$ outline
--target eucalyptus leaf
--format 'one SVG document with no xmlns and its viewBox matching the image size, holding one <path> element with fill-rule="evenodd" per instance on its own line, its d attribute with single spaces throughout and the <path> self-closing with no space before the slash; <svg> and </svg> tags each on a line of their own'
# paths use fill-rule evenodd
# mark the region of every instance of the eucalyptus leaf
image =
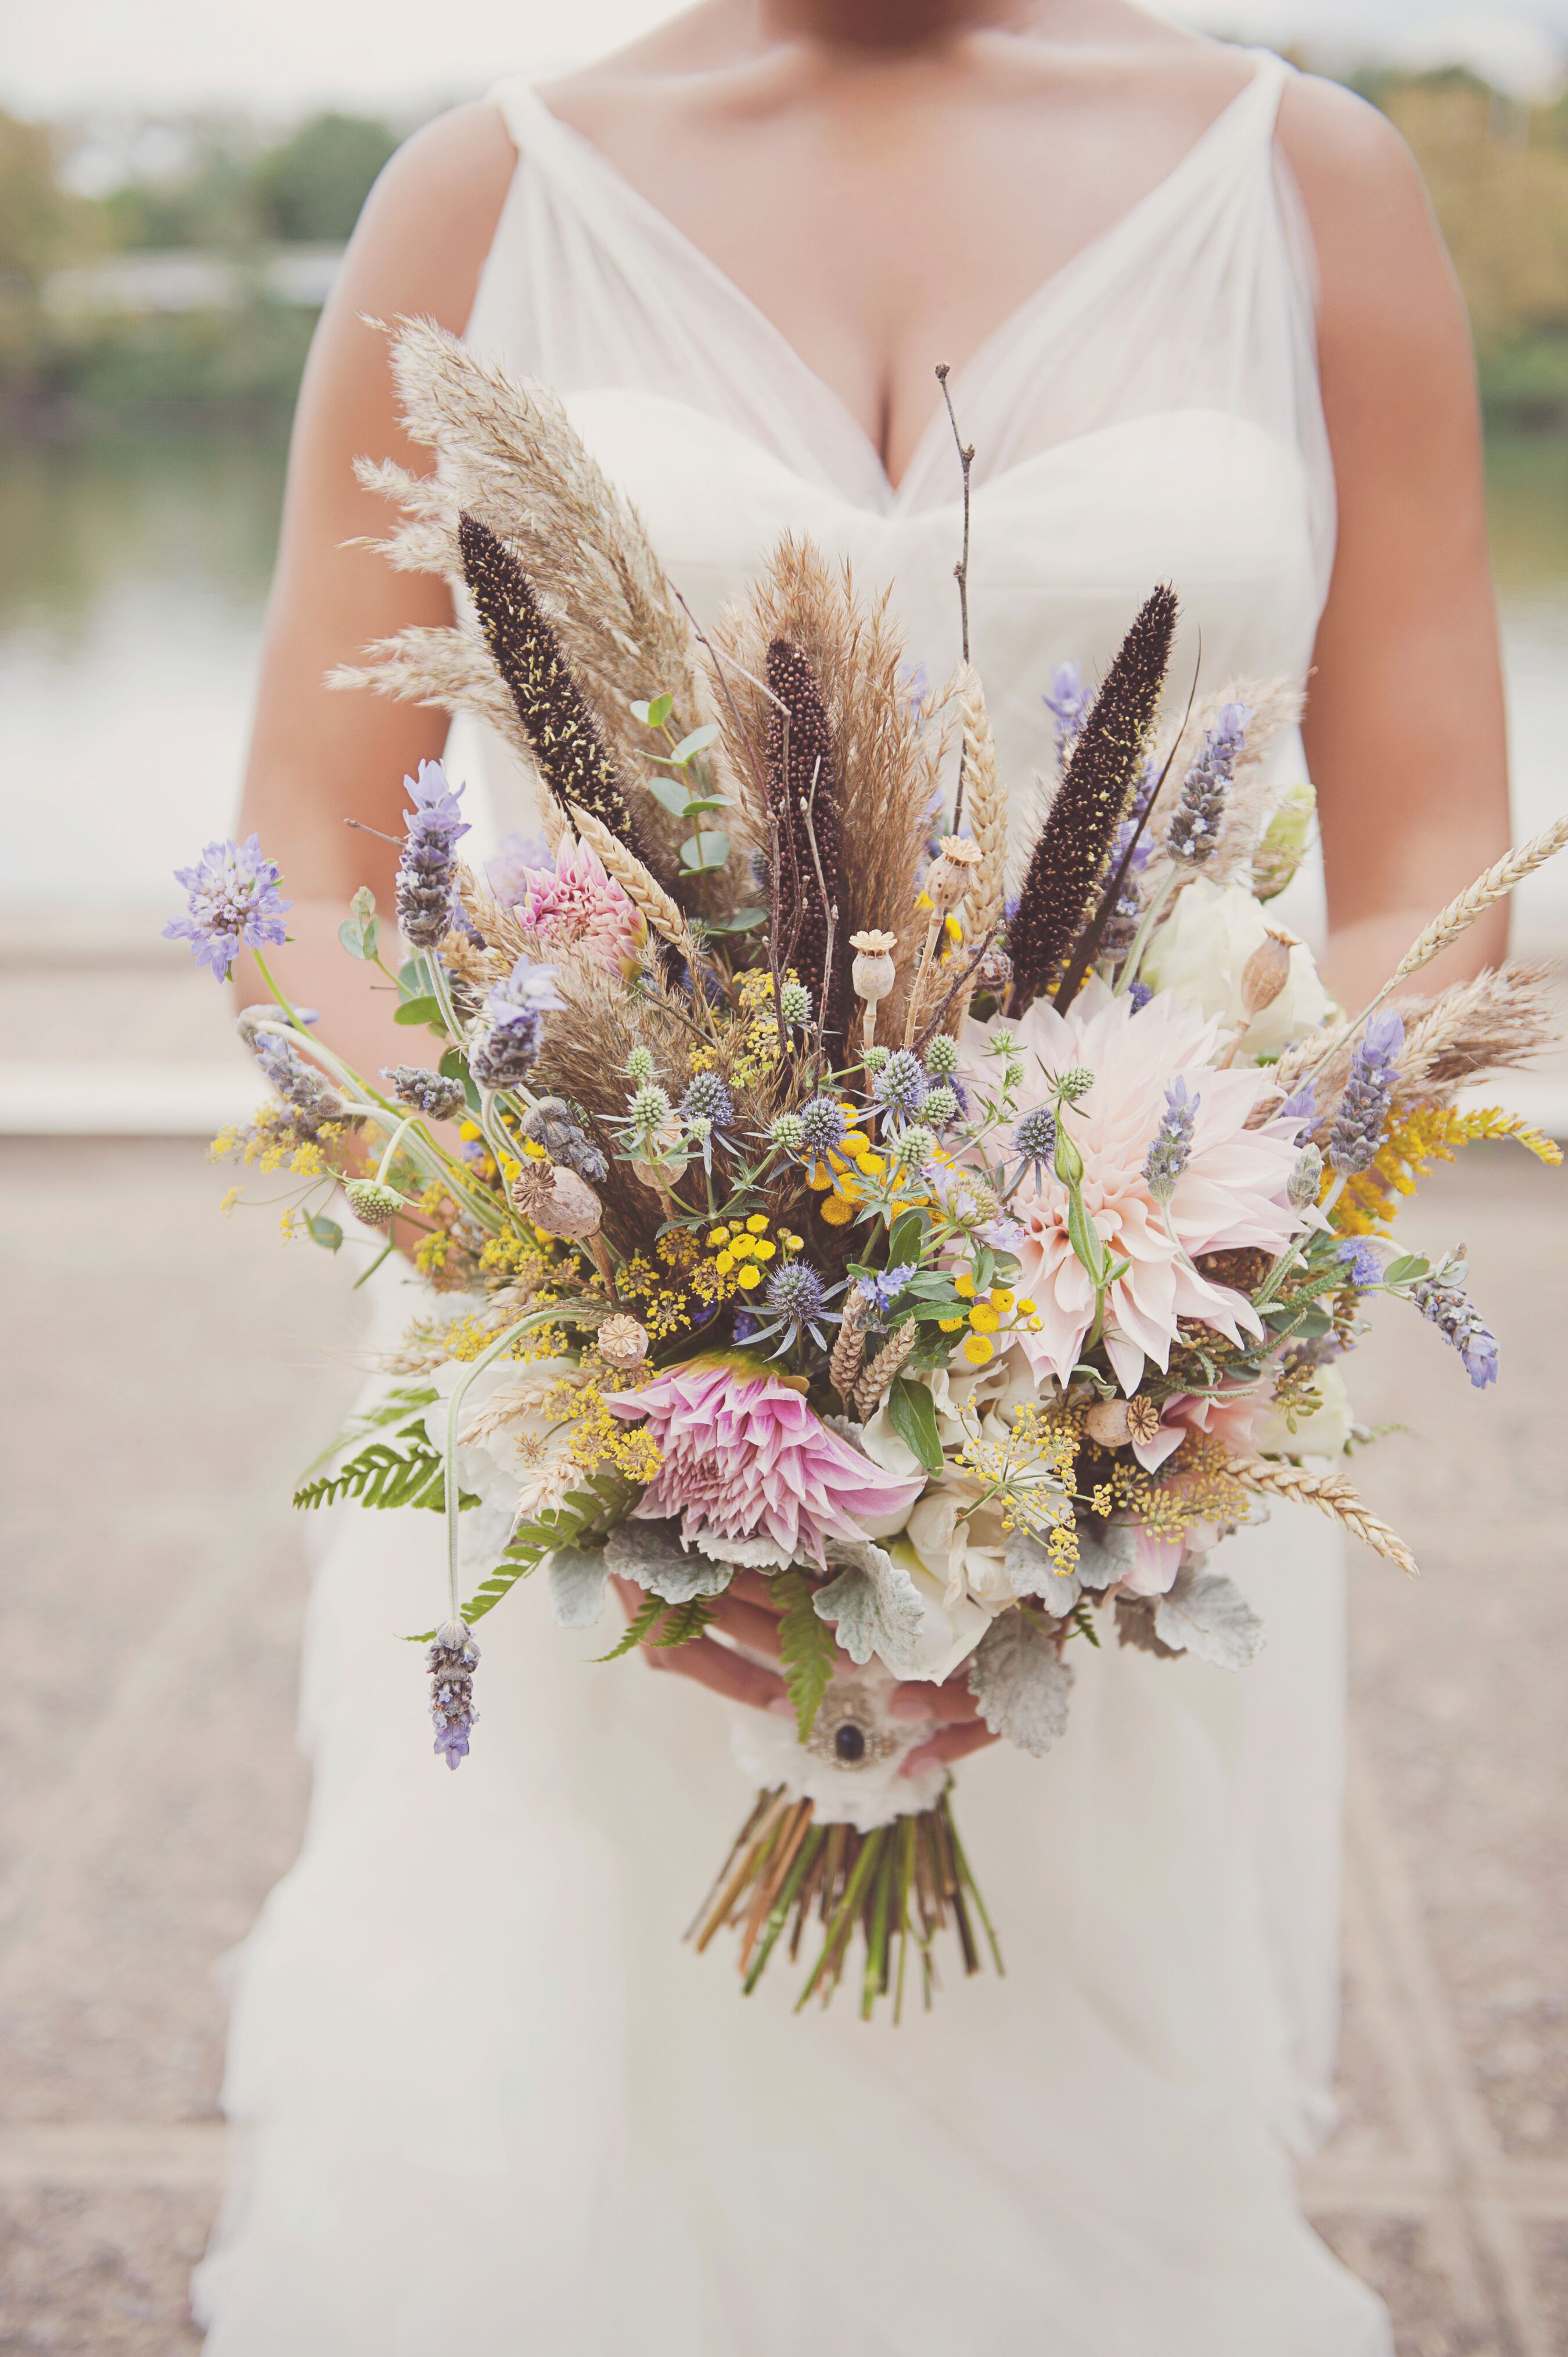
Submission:
<svg viewBox="0 0 1568 2357">
<path fill-rule="evenodd" d="M 351 917 L 339 925 L 338 937 L 341 944 L 352 956 L 363 962 L 374 961 L 379 944 L 380 920 L 373 913 L 365 918 Z"/>
<path fill-rule="evenodd" d="M 715 932 L 741 933 L 751 930 L 765 920 L 768 912 L 765 908 L 756 907 L 742 909 L 727 920 L 709 920 L 710 930 Z"/>
<path fill-rule="evenodd" d="M 989 1730 L 1038 1757 L 1044 1755 L 1065 1732 L 1074 1674 L 1071 1666 L 1059 1658 L 1053 1637 L 1022 1611 L 1009 1609 L 993 1620 L 972 1659 L 969 1671 L 969 1686 Z"/>
<path fill-rule="evenodd" d="M 1229 1577 L 1197 1573 L 1189 1566 L 1179 1574 L 1169 1593 L 1156 1600 L 1154 1612 L 1155 1633 L 1174 1651 L 1184 1651 L 1221 1668 L 1244 1670 L 1256 1657 L 1265 1641 L 1263 1623 Z"/>
<path fill-rule="evenodd" d="M 1395 1259 L 1384 1272 L 1384 1284 L 1394 1286 L 1415 1281 L 1429 1275 L 1431 1264 L 1425 1257 L 1418 1255 L 1405 1255 Z"/>
<path fill-rule="evenodd" d="M 406 999 L 394 1010 L 393 1020 L 401 1026 L 425 1026 L 445 1035 L 445 1027 L 439 1003 L 434 995 Z"/>
<path fill-rule="evenodd" d="M 577 1630 L 594 1627 L 602 1614 L 609 1575 L 605 1548 L 565 1545 L 553 1550 L 548 1559 L 548 1581 L 553 1617 L 560 1627 Z"/>
<path fill-rule="evenodd" d="M 680 741 L 670 759 L 682 764 L 716 741 L 721 732 L 718 724 L 707 724 L 692 731 Z"/>
<path fill-rule="evenodd" d="M 812 1604 L 820 1620 L 835 1626 L 838 1643 L 857 1664 L 865 1665 L 875 1652 L 897 1675 L 912 1663 L 922 1615 L 918 1592 L 909 1573 L 870 1541 L 834 1552 L 855 1558 L 827 1586 L 816 1591 Z"/>
<path fill-rule="evenodd" d="M 703 873 L 721 868 L 728 863 L 731 846 L 729 835 L 721 830 L 704 830 L 700 837 L 694 834 L 682 843 L 680 855 L 682 866 L 692 873 Z"/>
<path fill-rule="evenodd" d="M 686 788 L 681 780 L 655 775 L 644 780 L 647 790 L 666 810 L 678 818 L 682 818 L 687 814 L 688 796 Z"/>
<path fill-rule="evenodd" d="M 341 1246 L 343 1240 L 343 1229 L 338 1222 L 323 1214 L 308 1216 L 306 1222 L 307 1231 L 313 1242 L 332 1253 L 336 1253 Z"/>
<path fill-rule="evenodd" d="M 690 817 L 704 816 L 711 812 L 732 807 L 731 798 L 724 796 L 695 797 L 688 800 L 685 805 L 685 814 Z"/>
<path fill-rule="evenodd" d="M 673 696 L 666 692 L 652 699 L 634 700 L 629 706 L 633 716 L 645 726 L 655 729 L 662 727 L 668 720 L 673 708 Z"/>
<path fill-rule="evenodd" d="M 931 1394 L 925 1385 L 900 1375 L 894 1380 L 887 1399 L 889 1419 L 897 1437 L 909 1448 L 927 1472 L 938 1476 L 943 1471 L 944 1457 Z"/>
</svg>

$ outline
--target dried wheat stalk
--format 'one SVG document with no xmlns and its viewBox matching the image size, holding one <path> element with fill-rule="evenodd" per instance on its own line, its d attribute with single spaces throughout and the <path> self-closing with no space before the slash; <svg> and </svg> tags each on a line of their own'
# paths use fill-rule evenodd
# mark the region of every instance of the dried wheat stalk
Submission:
<svg viewBox="0 0 1568 2357">
<path fill-rule="evenodd" d="M 1004 907 L 1008 847 L 1008 797 L 999 771 L 995 744 L 979 674 L 971 665 L 962 673 L 959 684 L 967 817 L 981 859 L 961 910 L 966 941 L 979 943 L 1000 920 Z M 968 1009 L 971 993 L 966 988 L 956 1000 L 946 1019 L 948 1028 L 957 1034 Z"/>
<path fill-rule="evenodd" d="M 863 1421 L 869 1420 L 914 1349 L 920 1334 L 918 1323 L 912 1319 L 893 1333 L 879 1353 L 865 1366 L 854 1386 L 854 1403 Z"/>
<path fill-rule="evenodd" d="M 1520 882 L 1568 845 L 1568 817 L 1563 817 L 1499 860 L 1447 906 L 1416 939 L 1384 988 L 1383 996 L 1448 948 L 1490 907 L 1511 893 Z"/>
<path fill-rule="evenodd" d="M 674 948 L 689 964 L 701 955 L 678 905 L 633 852 L 618 841 L 593 813 L 582 808 L 574 808 L 572 814 L 580 836 L 598 856 L 609 877 L 618 884 L 655 933 Z"/>
<path fill-rule="evenodd" d="M 851 1404 L 864 1363 L 866 1304 L 858 1288 L 851 1287 L 830 1361 L 829 1375 L 832 1385 L 847 1406 Z"/>
<path fill-rule="evenodd" d="M 1419 1577 L 1419 1567 L 1406 1544 L 1392 1529 L 1369 1510 L 1352 1486 L 1335 1476 L 1318 1474 L 1290 1463 L 1240 1456 L 1232 1459 L 1230 1470 L 1256 1491 L 1310 1505 L 1338 1521 L 1346 1529 L 1412 1577 Z"/>
</svg>

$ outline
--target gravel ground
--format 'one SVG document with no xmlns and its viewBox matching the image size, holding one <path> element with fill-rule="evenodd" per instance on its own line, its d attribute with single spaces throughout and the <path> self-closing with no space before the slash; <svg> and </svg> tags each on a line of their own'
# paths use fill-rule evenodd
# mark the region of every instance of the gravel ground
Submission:
<svg viewBox="0 0 1568 2357">
<path fill-rule="evenodd" d="M 196 2349 L 184 2287 L 216 2204 L 222 2150 L 216 2109 L 224 2007 L 217 1966 L 293 1852 L 306 1795 L 291 1727 L 304 1568 L 287 1485 L 356 1388 L 351 1271 L 305 1245 L 284 1251 L 265 1212 L 219 1217 L 220 1180 L 195 1143 L 7 1141 L 0 1149 L 0 1239 L 9 1313 L 0 1646 L 13 1669 L 0 1731 L 0 2351 L 161 2357 Z M 1418 1587 L 1369 1555 L 1357 1565 L 1342 2128 L 1307 2176 L 1308 2205 L 1332 2244 L 1391 2300 L 1404 2357 L 1547 2357 L 1568 2351 L 1568 1845 L 1561 1813 L 1568 1746 L 1558 1666 L 1568 1645 L 1568 1594 L 1557 1575 L 1567 1474 L 1557 1346 L 1568 1277 L 1563 1177 L 1506 1149 L 1480 1148 L 1433 1182 L 1409 1218 L 1414 1234 L 1468 1241 L 1477 1293 L 1503 1339 L 1505 1383 L 1477 1401 L 1432 1329 L 1388 1308 L 1359 1372 L 1368 1418 L 1404 1426 L 1360 1463 L 1366 1493 L 1412 1541 L 1427 1575 Z"/>
</svg>

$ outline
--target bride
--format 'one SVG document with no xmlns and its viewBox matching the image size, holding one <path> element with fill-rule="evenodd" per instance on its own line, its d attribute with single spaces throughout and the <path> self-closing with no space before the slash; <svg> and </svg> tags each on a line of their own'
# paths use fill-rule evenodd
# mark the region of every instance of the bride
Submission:
<svg viewBox="0 0 1568 2357">
<path fill-rule="evenodd" d="M 295 896 L 284 986 L 320 1007 L 362 1069 L 398 1060 L 335 944 L 343 900 L 367 878 L 389 903 L 391 852 L 343 819 L 398 834 L 403 775 L 444 745 L 439 715 L 323 692 L 323 674 L 379 636 L 446 616 L 445 593 L 367 550 L 383 518 L 350 471 L 356 454 L 404 457 L 378 320 L 428 314 L 518 372 L 553 382 L 702 620 L 795 528 L 894 593 L 912 660 L 940 680 L 957 659 L 957 464 L 932 366 L 946 361 L 963 437 L 975 445 L 972 633 L 1011 774 L 1050 767 L 1053 666 L 1101 666 L 1152 584 L 1173 580 L 1187 618 L 1176 677 L 1312 679 L 1305 743 L 1321 808 L 1331 987 L 1359 1004 L 1427 917 L 1506 842 L 1503 737 L 1468 345 L 1457 296 L 1410 160 L 1380 117 L 1273 59 L 1180 33 L 1122 0 L 709 0 L 629 51 L 554 84 L 508 83 L 411 140 L 374 192 L 315 345 L 301 404 L 246 808 Z M 893 2034 L 843 2015 L 792 2019 L 782 1983 L 743 2004 L 725 1966 L 681 1946 L 682 1899 L 696 1900 L 743 1801 L 716 1698 L 767 1704 L 778 1682 L 717 1640 L 649 1660 L 674 1676 L 594 1668 L 525 1589 L 487 1625 L 483 1743 L 456 1779 L 429 1757 L 419 1653 L 391 1635 L 428 1620 L 440 1582 L 435 1520 L 347 1508 L 321 1560 L 307 1637 L 303 1720 L 317 1777 L 303 1856 L 270 1900 L 242 1959 L 226 2095 L 239 2154 L 231 2201 L 197 2287 L 210 2357 L 1371 2357 L 1392 2349 L 1387 2317 L 1298 2215 L 1291 2162 L 1325 2132 L 1334 2036 L 1343 1591 L 1333 1533 L 1284 1509 L 1227 1549 L 1270 1628 L 1271 1649 L 1249 1676 L 1102 1652 L 1082 1669 L 1070 1731 L 1046 1765 L 991 1749 L 960 1692 L 932 1748 L 963 1767 L 965 1836 L 1003 1905 L 1009 1976 L 966 1985 Z M 498 829 L 531 828 L 528 781 L 474 738 L 447 751 Z M 1478 966 L 1500 948 L 1487 920 L 1463 951 Z M 394 1329 L 414 1299 L 405 1278 L 383 1310 Z"/>
</svg>

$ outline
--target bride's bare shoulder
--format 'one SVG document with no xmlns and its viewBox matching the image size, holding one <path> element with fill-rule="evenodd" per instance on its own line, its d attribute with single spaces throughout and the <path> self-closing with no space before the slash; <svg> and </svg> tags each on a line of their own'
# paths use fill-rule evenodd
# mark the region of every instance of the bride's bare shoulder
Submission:
<svg viewBox="0 0 1568 2357">
<path fill-rule="evenodd" d="M 1299 185 L 1317 250 L 1326 322 L 1337 314 L 1435 304 L 1446 313 L 1453 304 L 1451 274 L 1418 167 L 1401 135 L 1377 109 L 1344 87 L 1310 75 L 1294 77 L 1283 94 L 1279 121 L 1280 141 Z"/>
<path fill-rule="evenodd" d="M 516 152 L 499 105 L 489 100 L 456 106 L 426 124 L 404 142 L 381 172 L 367 201 L 346 258 L 341 296 L 358 313 L 418 313 L 457 330 L 465 324 L 516 165 Z"/>
</svg>

